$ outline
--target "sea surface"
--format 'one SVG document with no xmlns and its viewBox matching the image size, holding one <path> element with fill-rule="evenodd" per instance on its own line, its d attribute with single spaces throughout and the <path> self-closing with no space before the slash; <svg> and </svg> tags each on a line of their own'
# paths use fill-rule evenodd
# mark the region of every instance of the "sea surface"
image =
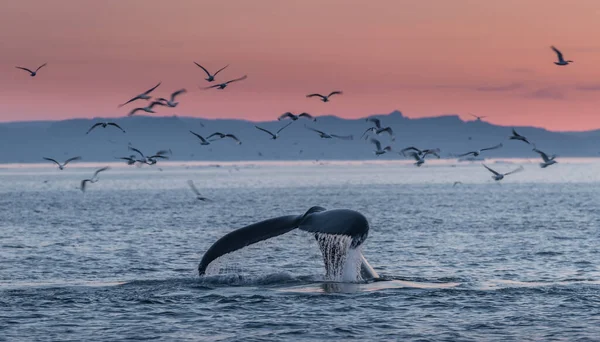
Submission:
<svg viewBox="0 0 600 342">
<path fill-rule="evenodd" d="M 599 341 L 600 333 L 600 161 L 595 159 L 565 160 L 543 170 L 532 160 L 487 161 L 488 166 L 505 173 L 523 164 L 525 170 L 495 183 L 480 163 L 428 162 L 420 169 L 409 163 L 383 162 L 256 162 L 211 164 L 171 162 L 138 168 L 115 164 L 82 194 L 78 183 L 104 164 L 72 163 L 63 172 L 50 165 L 0 165 L 0 341 L 12 341 L 502 341 Z M 204 252 L 219 238 L 234 229 L 280 215 L 300 215 L 315 204 L 329 209 L 344 208 L 360 211 L 370 222 L 369 236 L 362 246 L 364 256 L 385 280 L 367 283 L 341 283 L 326 281 L 322 258 L 314 237 L 298 230 L 229 255 L 221 273 L 198 277 L 197 266 Z M 185 182 L 191 179 L 210 202 L 198 201 Z"/>
</svg>

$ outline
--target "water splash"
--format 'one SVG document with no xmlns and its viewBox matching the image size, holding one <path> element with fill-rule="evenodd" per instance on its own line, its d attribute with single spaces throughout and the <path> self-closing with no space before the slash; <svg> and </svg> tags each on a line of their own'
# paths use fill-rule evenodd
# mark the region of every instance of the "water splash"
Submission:
<svg viewBox="0 0 600 342">
<path fill-rule="evenodd" d="M 363 280 L 360 274 L 361 261 L 361 247 L 355 248 L 351 248 L 352 240 L 352 236 L 342 235 L 336 235 L 317 233 L 315 235 L 318 244 L 323 256 L 326 272 L 326 279 L 330 281 L 345 282 L 354 282 Z"/>
</svg>

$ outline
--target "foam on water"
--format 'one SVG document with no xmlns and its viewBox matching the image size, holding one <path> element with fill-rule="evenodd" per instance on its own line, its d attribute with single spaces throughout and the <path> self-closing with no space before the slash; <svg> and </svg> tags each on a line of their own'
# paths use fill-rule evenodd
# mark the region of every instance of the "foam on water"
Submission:
<svg viewBox="0 0 600 342">
<path fill-rule="evenodd" d="M 336 235 L 317 233 L 315 235 L 324 258 L 325 268 L 327 270 L 326 279 L 330 281 L 347 282 L 354 282 L 362 280 L 360 273 L 361 259 L 361 252 L 360 247 L 351 249 L 352 237 L 345 235 Z"/>
</svg>

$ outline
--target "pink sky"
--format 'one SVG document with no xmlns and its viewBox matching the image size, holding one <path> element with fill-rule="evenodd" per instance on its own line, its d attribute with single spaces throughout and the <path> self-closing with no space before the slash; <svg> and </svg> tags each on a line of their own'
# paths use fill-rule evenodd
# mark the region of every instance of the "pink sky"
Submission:
<svg viewBox="0 0 600 342">
<path fill-rule="evenodd" d="M 176 109 L 159 109 L 158 115 L 173 115 L 260 120 L 273 119 L 285 111 L 306 111 L 316 115 L 331 114 L 350 119 L 399 109 L 410 118 L 459 113 L 466 120 L 469 112 L 489 116 L 488 122 L 506 125 L 533 125 L 555 130 L 583 130 L 600 128 L 600 0 L 512 0 L 494 1 L 472 0 L 304 0 L 300 1 L 264 0 L 211 1 L 189 0 L 111 0 L 95 1 L 73 0 L 20 0 L 7 2 L 0 13 L 0 121 L 124 116 L 132 107 L 116 108 L 118 104 L 162 81 L 154 96 L 164 96 L 180 88 L 189 89 Z M 248 79 L 222 90 L 201 91 L 198 86 L 207 86 L 204 73 L 192 62 L 198 62 L 213 71 L 227 64 L 231 64 L 217 79 L 226 80 L 248 74 Z M 341 89 L 345 94 L 326 103 L 304 97 L 311 92 L 327 92 Z M 575 63 L 566 67 L 553 65 L 555 56 L 548 46 L 555 44 Z M 45 62 L 49 64 L 34 78 L 14 67 L 18 65 L 34 68 Z"/>
</svg>

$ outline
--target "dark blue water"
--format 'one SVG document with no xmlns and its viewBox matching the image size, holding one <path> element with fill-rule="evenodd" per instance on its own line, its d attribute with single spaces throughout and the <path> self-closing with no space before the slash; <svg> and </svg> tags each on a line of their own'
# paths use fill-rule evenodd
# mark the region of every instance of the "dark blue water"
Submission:
<svg viewBox="0 0 600 342">
<path fill-rule="evenodd" d="M 417 169 L 410 165 L 245 165 L 221 168 L 164 166 L 162 173 L 156 168 L 112 168 L 83 195 L 77 188 L 80 180 L 90 175 L 95 168 L 82 167 L 63 170 L 24 168 L 0 169 L 0 341 L 110 341 L 133 340 L 188 341 L 391 341 L 551 341 L 556 340 L 585 341 L 600 340 L 600 164 L 563 163 L 544 170 L 526 163 L 526 172 L 507 177 L 499 186 L 480 165 L 437 165 Z M 362 251 L 374 268 L 388 281 L 358 284 L 325 282 L 321 253 L 312 235 L 295 232 L 252 246 L 227 258 L 228 273 L 199 278 L 195 270 L 206 248 L 225 233 L 257 221 L 280 215 L 300 214 L 313 205 L 358 210 L 370 220 L 371 229 Z M 185 183 L 190 178 L 213 203 L 197 202 Z M 509 165 L 495 165 L 499 170 L 514 168 Z M 464 184 L 451 186 L 458 179 Z"/>
</svg>

